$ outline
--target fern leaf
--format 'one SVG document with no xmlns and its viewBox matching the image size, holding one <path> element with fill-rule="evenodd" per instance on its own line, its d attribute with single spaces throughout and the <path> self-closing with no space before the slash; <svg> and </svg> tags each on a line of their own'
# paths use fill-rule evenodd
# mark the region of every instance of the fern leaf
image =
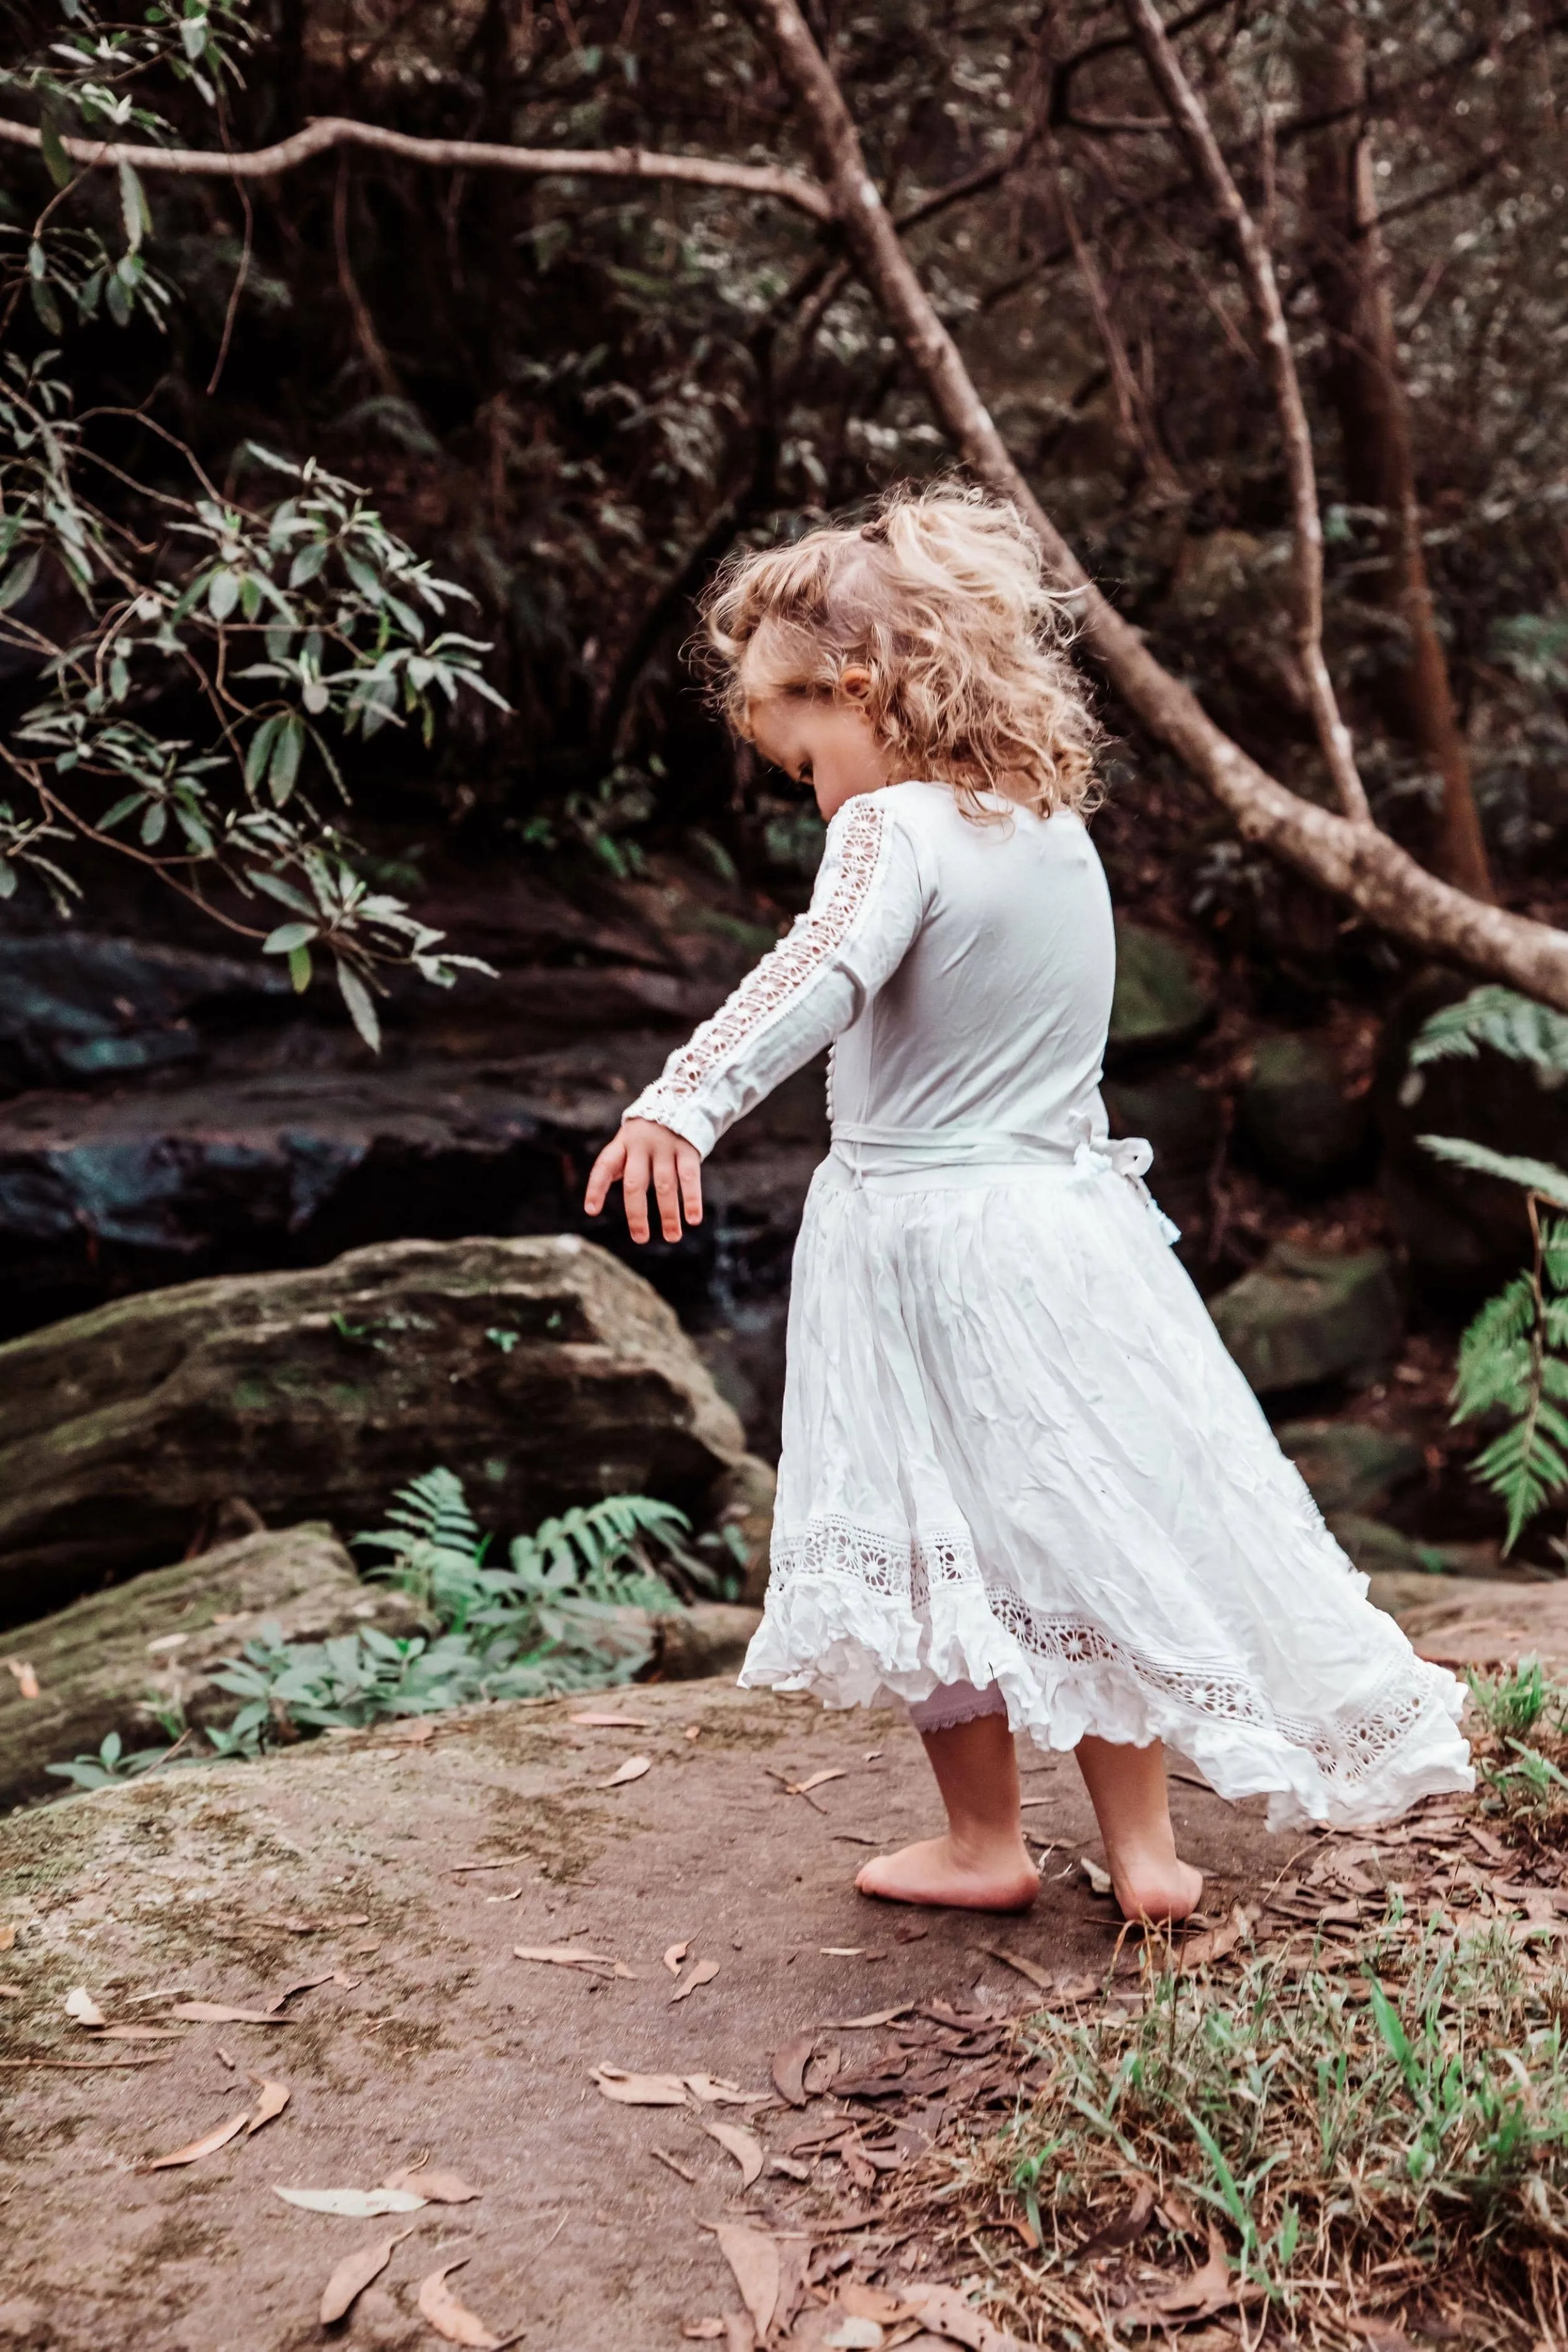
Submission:
<svg viewBox="0 0 1568 2352">
<path fill-rule="evenodd" d="M 1422 1147 L 1441 1160 L 1536 1192 L 1560 1209 L 1568 1209 L 1568 1174 L 1550 1163 L 1531 1158 L 1505 1155 L 1467 1138 L 1424 1134 L 1416 1139 Z"/>
<path fill-rule="evenodd" d="M 1411 1066 L 1420 1066 L 1447 1057 L 1476 1058 L 1482 1045 L 1509 1058 L 1526 1063 L 1549 1075 L 1568 1076 L 1568 1016 L 1499 985 L 1479 986 L 1458 1003 L 1442 1009 L 1426 1022 L 1410 1050 Z"/>
</svg>

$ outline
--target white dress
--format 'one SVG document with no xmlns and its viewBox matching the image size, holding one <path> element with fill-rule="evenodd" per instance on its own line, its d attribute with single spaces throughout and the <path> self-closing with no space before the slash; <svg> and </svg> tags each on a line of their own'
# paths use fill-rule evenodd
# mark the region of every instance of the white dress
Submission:
<svg viewBox="0 0 1568 2352">
<path fill-rule="evenodd" d="M 1428 1793 L 1472 1787 L 1456 1678 L 1418 1658 L 1333 1539 L 1180 1265 L 1142 1180 L 1149 1146 L 1110 1140 L 1099 1088 L 1115 971 L 1112 922 L 1103 870 L 1081 821 L 1009 809 L 992 824 L 965 818 L 946 786 L 911 781 L 852 799 L 834 817 L 810 908 L 630 1108 L 708 1151 L 732 1123 L 831 1039 L 832 1150 L 812 1182 L 794 1264 L 783 1447 L 765 1618 L 744 1664 L 742 1684 L 816 1692 L 829 1706 L 927 1697 L 944 1685 L 999 1686 L 1015 1732 L 1061 1749 L 1088 1734 L 1140 1745 L 1160 1737 L 1229 1798 L 1267 1792 L 1271 1824 L 1384 1821 Z"/>
</svg>

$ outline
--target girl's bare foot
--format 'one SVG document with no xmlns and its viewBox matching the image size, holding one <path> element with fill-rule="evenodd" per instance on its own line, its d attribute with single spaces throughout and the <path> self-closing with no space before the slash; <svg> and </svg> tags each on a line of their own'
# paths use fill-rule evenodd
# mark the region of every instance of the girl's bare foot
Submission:
<svg viewBox="0 0 1568 2352">
<path fill-rule="evenodd" d="M 1022 1911 L 1032 1904 L 1039 1890 L 1038 1874 L 1020 1835 L 976 1847 L 960 1846 L 951 1834 L 910 1844 L 895 1853 L 874 1858 L 858 1872 L 856 1884 L 861 1893 L 882 1899 L 917 1905 L 997 1911 Z"/>
<path fill-rule="evenodd" d="M 1196 1910 L 1201 1900 L 1204 1881 L 1200 1872 L 1173 1856 L 1156 1854 L 1118 1855 L 1110 1858 L 1111 1890 L 1125 1917 L 1133 1923 L 1157 1927 L 1178 1925 Z"/>
<path fill-rule="evenodd" d="M 1076 1753 L 1104 1839 L 1114 1895 L 1128 1920 L 1151 1926 L 1177 1925 L 1197 1908 L 1203 1887 L 1202 1874 L 1177 1857 L 1169 1813 L 1163 1751 L 1157 1742 L 1142 1748 L 1110 1742 L 1091 1734 L 1080 1740 Z"/>
</svg>

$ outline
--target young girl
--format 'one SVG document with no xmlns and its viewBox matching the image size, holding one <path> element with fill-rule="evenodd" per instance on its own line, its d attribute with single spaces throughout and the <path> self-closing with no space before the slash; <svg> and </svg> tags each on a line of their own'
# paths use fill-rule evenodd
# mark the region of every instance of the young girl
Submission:
<svg viewBox="0 0 1568 2352">
<path fill-rule="evenodd" d="M 1175 1236 L 1143 1187 L 1149 1144 L 1110 1140 L 1099 1089 L 1114 977 L 1107 884 L 1083 821 L 1093 793 L 1093 729 L 1032 540 L 1012 509 L 952 485 L 890 498 L 864 528 L 831 527 L 730 565 L 705 614 L 729 719 L 766 759 L 813 789 L 829 831 L 811 908 L 636 1101 L 593 1171 L 585 1205 L 595 1214 L 618 1180 L 633 1238 L 647 1240 L 650 1181 L 666 1239 L 701 1219 L 700 1161 L 729 1127 L 830 1040 L 831 1151 L 811 1184 L 794 1265 L 784 1435 L 767 1605 L 742 1683 L 816 1692 L 833 1706 L 904 1698 L 921 1733 L 947 1811 L 947 1833 L 867 1864 L 861 1891 L 904 1902 L 1003 1910 L 1026 1906 L 1039 1887 L 1021 1832 L 1015 1736 L 1076 1753 L 1103 1834 L 1115 1895 L 1130 1919 L 1179 1921 L 1196 1906 L 1202 1882 L 1173 1844 L 1163 1750 L 1187 1757 L 1226 1798 L 1268 1793 L 1270 1824 L 1385 1821 L 1426 1794 L 1471 1787 L 1457 1680 L 1417 1657 L 1334 1541 L 1167 1244 Z"/>
</svg>

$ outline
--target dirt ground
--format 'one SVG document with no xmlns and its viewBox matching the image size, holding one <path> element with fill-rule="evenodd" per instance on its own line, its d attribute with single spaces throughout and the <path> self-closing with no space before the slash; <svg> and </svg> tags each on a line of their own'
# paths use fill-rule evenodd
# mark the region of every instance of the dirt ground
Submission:
<svg viewBox="0 0 1568 2352">
<path fill-rule="evenodd" d="M 540 2352 L 665 2352 L 741 2302 L 709 2225 L 826 2231 L 877 2203 L 836 2160 L 765 2170 L 752 2187 L 698 2116 L 743 2126 L 776 2156 L 799 2118 L 771 2089 L 771 2054 L 824 2025 L 848 2073 L 879 2036 L 854 2021 L 903 2004 L 949 2003 L 962 2016 L 1018 2003 L 1029 1986 L 980 1948 L 1003 1943 L 1055 1979 L 1107 1967 L 1119 1923 L 1079 1863 L 1100 1848 L 1071 1759 L 1039 1760 L 1026 1773 L 1027 1826 L 1048 1852 L 1040 1903 L 1025 1922 L 900 1912 L 857 1896 L 852 1873 L 868 1852 L 935 1828 L 936 1800 L 908 1725 L 889 1715 L 840 1715 L 709 1682 L 441 1717 L 425 1739 L 332 1736 L 266 1763 L 209 1769 L 83 1797 L 0 1822 L 0 2042 L 8 2063 L 0 2150 L 0 2225 L 10 2246 L 0 2292 L 0 2342 L 32 2352 L 283 2352 L 335 2340 L 394 2347 L 438 2342 L 414 2305 L 417 2281 L 462 2257 L 449 2284 L 500 2339 L 521 2330 Z M 1258 1807 L 1226 1808 L 1201 1786 L 1177 1780 L 1173 1805 L 1186 1850 L 1209 1875 L 1210 1916 L 1281 1874 L 1302 1842 L 1265 1834 Z M 292 2209 L 276 2186 L 370 2188 L 424 2156 L 482 2193 L 384 2221 Z M 598 2065 L 724 2078 L 768 2105 L 645 2107 L 612 2104 L 590 2075 Z M 344 2326 L 323 2329 L 316 2314 L 327 2276 L 346 2252 L 414 2225 Z M 281 2116 L 185 2167 L 142 2169 L 257 2104 L 252 2074 L 289 2087 Z M 279 2021 L 170 2023 L 174 2005 L 192 1999 L 261 2010 L 292 1983 L 335 1972 L 289 1997 Z M 169 2025 L 178 2040 L 101 2042 L 65 2013 L 70 1990 L 84 1986 L 110 2022 Z M 512 1948 L 568 1943 L 623 1962 L 622 1977 L 517 1959 Z M 626 1712 L 645 1728 L 584 1727 L 569 1719 L 583 1709 Z M 632 1757 L 652 1759 L 642 1777 L 603 1785 Z M 661 1956 L 689 1942 L 679 1980 Z M 678 1999 L 700 1961 L 718 1971 Z M 784 1785 L 833 1772 L 803 1796 Z"/>
</svg>

